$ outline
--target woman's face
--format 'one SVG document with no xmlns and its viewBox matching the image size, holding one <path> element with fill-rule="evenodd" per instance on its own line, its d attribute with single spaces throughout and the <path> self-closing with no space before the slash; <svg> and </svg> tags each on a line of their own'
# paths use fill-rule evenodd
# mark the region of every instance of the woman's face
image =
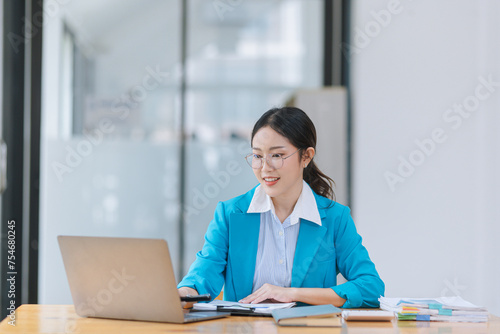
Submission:
<svg viewBox="0 0 500 334">
<path fill-rule="evenodd" d="M 252 153 L 260 157 L 265 157 L 269 160 L 269 154 L 277 158 L 277 154 L 283 157 L 291 156 L 284 160 L 282 168 L 274 169 L 265 159 L 261 169 L 253 169 L 255 175 L 267 194 L 272 198 L 296 198 L 302 189 L 303 172 L 304 164 L 308 163 L 310 159 L 305 158 L 301 159 L 301 152 L 296 152 L 298 149 L 291 144 L 289 140 L 278 133 L 268 126 L 258 130 L 253 139 L 252 146 Z"/>
</svg>

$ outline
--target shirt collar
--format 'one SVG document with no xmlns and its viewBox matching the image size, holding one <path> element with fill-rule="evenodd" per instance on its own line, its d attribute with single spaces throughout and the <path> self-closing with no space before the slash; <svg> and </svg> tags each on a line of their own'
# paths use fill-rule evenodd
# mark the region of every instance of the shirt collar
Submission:
<svg viewBox="0 0 500 334">
<path fill-rule="evenodd" d="M 298 223 L 300 218 L 313 222 L 320 226 L 322 226 L 321 220 L 315 197 L 311 188 L 304 180 L 302 191 L 290 216 L 291 225 Z M 270 197 L 265 192 L 262 186 L 258 185 L 255 191 L 248 209 L 246 213 L 262 213 L 270 211 L 274 214 L 275 212 L 274 206 Z"/>
</svg>

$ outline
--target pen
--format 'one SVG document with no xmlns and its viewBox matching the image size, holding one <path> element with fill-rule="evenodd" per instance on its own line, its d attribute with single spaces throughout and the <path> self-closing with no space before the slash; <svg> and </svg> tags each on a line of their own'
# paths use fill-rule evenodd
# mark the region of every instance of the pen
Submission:
<svg viewBox="0 0 500 334">
<path fill-rule="evenodd" d="M 206 301 L 210 301 L 211 297 L 211 295 L 209 294 L 205 294 L 201 295 L 191 295 L 181 296 L 180 299 L 181 301 L 186 302 L 191 302 Z"/>
<path fill-rule="evenodd" d="M 222 312 L 229 312 L 236 315 L 241 314 L 253 314 L 254 312 L 254 308 L 241 308 L 228 306 L 224 306 L 218 305 L 217 307 L 217 311 Z"/>
</svg>

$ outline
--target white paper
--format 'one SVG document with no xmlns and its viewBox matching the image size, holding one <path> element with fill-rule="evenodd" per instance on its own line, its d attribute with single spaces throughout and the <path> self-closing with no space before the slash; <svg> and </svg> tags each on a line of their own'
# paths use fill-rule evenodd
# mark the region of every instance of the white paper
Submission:
<svg viewBox="0 0 500 334">
<path fill-rule="evenodd" d="M 386 310 L 393 311 L 397 312 L 400 308 L 399 303 L 403 301 L 410 301 L 418 304 L 419 301 L 426 302 L 431 301 L 442 304 L 444 307 L 442 308 L 449 308 L 458 310 L 483 311 L 488 311 L 483 307 L 477 306 L 465 300 L 459 296 L 455 296 L 451 297 L 425 298 L 395 298 L 379 297 L 380 307 Z"/>
<path fill-rule="evenodd" d="M 253 308 L 255 313 L 271 314 L 272 310 L 279 309 L 289 308 L 294 306 L 295 304 L 294 302 L 290 303 L 260 303 L 256 304 L 244 303 L 232 302 L 219 300 L 215 300 L 209 303 L 197 303 L 193 305 L 193 309 L 198 310 L 216 310 L 218 305 L 219 306 L 229 307 L 237 309 L 240 308 L 243 310 Z"/>
<path fill-rule="evenodd" d="M 488 313 L 486 308 L 475 305 L 465 300 L 459 296 L 454 296 L 452 297 L 426 298 L 394 298 L 380 297 L 379 300 L 381 309 L 395 312 L 399 315 L 405 302 L 412 303 L 410 305 L 419 309 L 418 314 L 423 315 L 430 315 L 430 320 L 433 321 L 460 322 L 488 322 Z M 428 308 L 428 303 L 437 303 L 442 304 L 442 308 L 445 309 L 452 310 L 451 315 L 440 315 L 438 310 Z"/>
</svg>

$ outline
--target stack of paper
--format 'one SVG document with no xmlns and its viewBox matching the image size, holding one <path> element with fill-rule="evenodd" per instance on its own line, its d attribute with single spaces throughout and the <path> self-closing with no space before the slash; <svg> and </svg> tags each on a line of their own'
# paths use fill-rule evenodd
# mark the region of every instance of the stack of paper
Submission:
<svg viewBox="0 0 500 334">
<path fill-rule="evenodd" d="M 458 296 L 452 297 L 428 298 L 393 298 L 379 297 L 380 309 L 396 312 L 399 320 L 435 321 L 458 322 L 488 322 L 488 312 L 486 308 L 477 306 L 465 300 Z"/>
<path fill-rule="evenodd" d="M 222 311 L 227 310 L 235 310 L 233 311 L 242 310 L 251 310 L 256 313 L 271 315 L 273 310 L 279 309 L 292 308 L 295 304 L 294 302 L 290 303 L 268 303 L 250 304 L 217 300 L 215 300 L 209 303 L 197 303 L 193 305 L 193 309 L 197 310 L 212 311 L 218 309 Z"/>
</svg>

